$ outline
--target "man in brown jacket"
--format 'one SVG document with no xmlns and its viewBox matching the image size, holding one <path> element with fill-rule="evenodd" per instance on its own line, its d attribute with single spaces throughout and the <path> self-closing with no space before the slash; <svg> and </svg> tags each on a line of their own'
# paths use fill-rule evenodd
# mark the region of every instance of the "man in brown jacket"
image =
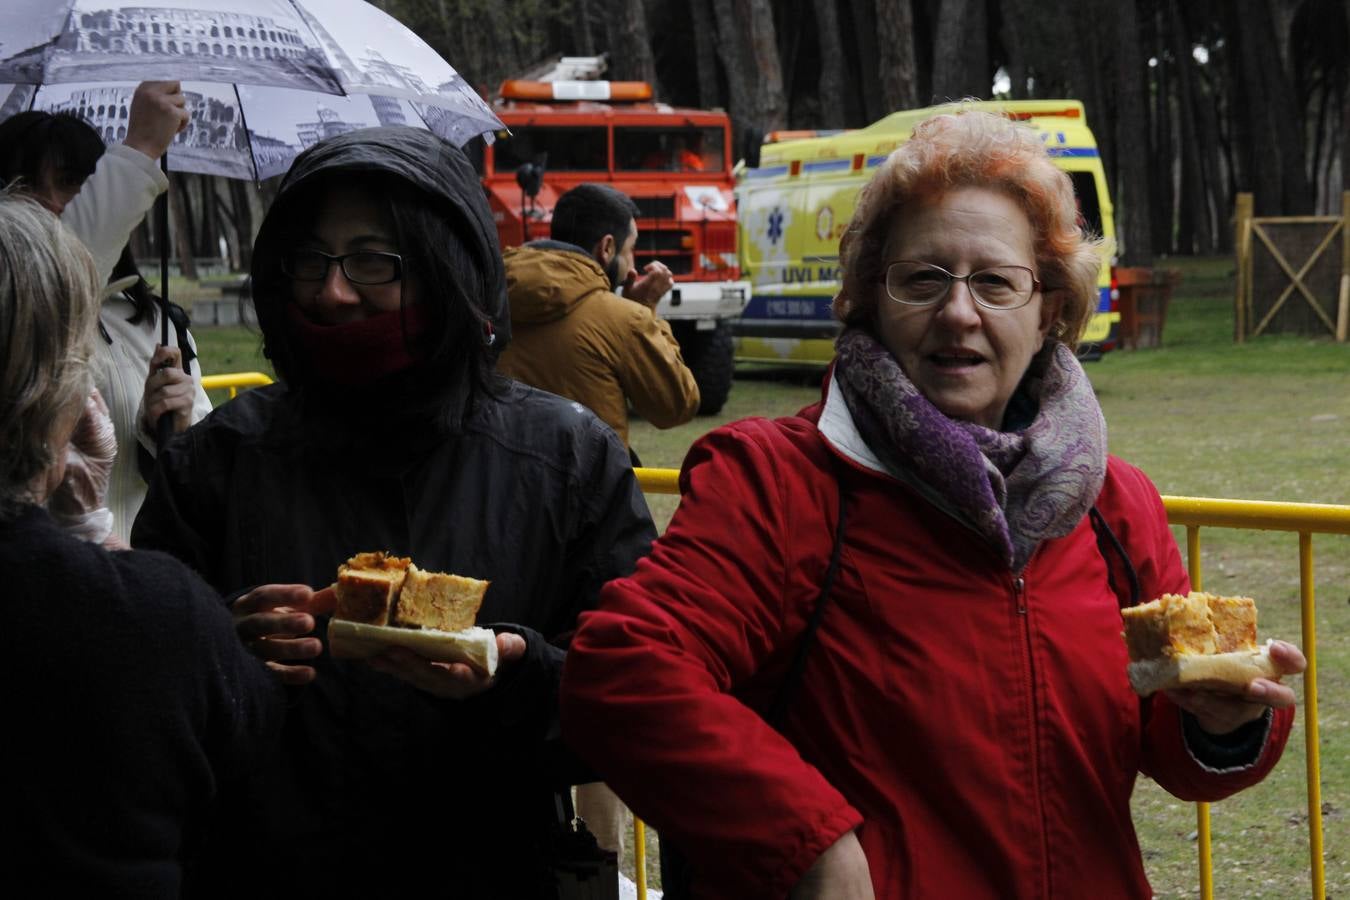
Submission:
<svg viewBox="0 0 1350 900">
<path fill-rule="evenodd" d="M 649 263 L 640 277 L 634 266 L 638 208 L 628 196 L 606 185 L 583 184 L 561 195 L 554 209 L 549 240 L 534 241 L 504 253 L 512 329 L 511 341 L 498 361 L 498 370 L 513 378 L 586 405 L 614 429 L 628 446 L 628 407 L 658 428 L 674 427 L 693 418 L 699 406 L 699 392 L 693 376 L 684 363 L 669 324 L 655 314 L 655 306 L 674 283 L 668 268 L 660 262 Z"/>
</svg>

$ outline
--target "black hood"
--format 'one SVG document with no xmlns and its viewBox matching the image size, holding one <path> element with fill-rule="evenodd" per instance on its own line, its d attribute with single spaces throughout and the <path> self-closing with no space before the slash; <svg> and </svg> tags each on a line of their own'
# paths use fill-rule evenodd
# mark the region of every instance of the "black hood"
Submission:
<svg viewBox="0 0 1350 900">
<path fill-rule="evenodd" d="M 278 194 L 263 221 L 255 243 L 252 268 L 255 302 L 267 353 L 284 377 L 284 370 L 297 364 L 290 349 L 284 308 L 288 298 L 280 272 L 280 255 L 295 199 L 318 180 L 344 174 L 359 174 L 398 179 L 430 199 L 438 213 L 443 213 L 484 274 L 485 289 L 469 299 L 494 326 L 493 358 L 505 345 L 511 333 L 504 272 L 496 228 L 478 175 L 461 149 L 425 130 L 402 126 L 362 129 L 319 142 L 298 156 L 283 179 Z"/>
</svg>

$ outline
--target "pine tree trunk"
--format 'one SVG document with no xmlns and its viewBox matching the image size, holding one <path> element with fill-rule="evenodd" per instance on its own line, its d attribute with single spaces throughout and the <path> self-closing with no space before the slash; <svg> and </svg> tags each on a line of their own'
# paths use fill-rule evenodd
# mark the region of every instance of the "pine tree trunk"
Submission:
<svg viewBox="0 0 1350 900">
<path fill-rule="evenodd" d="M 595 56 L 595 49 L 594 40 L 590 25 L 589 0 L 574 0 L 572 16 L 573 24 L 572 34 L 576 54 L 584 56 Z"/>
<path fill-rule="evenodd" d="M 1177 239 L 1178 252 L 1185 254 L 1213 252 L 1213 237 L 1206 196 L 1206 181 L 1202 165 L 1204 149 L 1197 126 L 1197 109 L 1196 80 L 1193 71 L 1197 64 L 1191 52 L 1192 45 L 1177 6 L 1177 0 L 1167 0 L 1162 30 L 1170 38 L 1171 52 L 1176 61 L 1176 92 L 1180 142 L 1179 153 L 1181 163 Z"/>
<path fill-rule="evenodd" d="M 763 132 L 784 128 L 787 120 L 787 103 L 784 88 L 784 80 L 777 47 L 777 41 L 770 0 L 742 0 L 747 33 L 749 37 L 754 81 L 758 127 Z"/>
<path fill-rule="evenodd" d="M 1147 144 L 1148 123 L 1145 105 L 1136 0 L 1119 0 L 1116 6 L 1117 47 L 1115 72 L 1118 101 L 1115 144 L 1117 155 L 1118 187 L 1116 191 L 1116 207 L 1121 213 L 1117 222 L 1122 264 L 1148 266 L 1152 261 Z"/>
<path fill-rule="evenodd" d="M 1157 61 L 1157 65 L 1143 70 L 1153 74 L 1149 105 L 1152 127 L 1150 131 L 1151 213 L 1151 246 L 1156 252 L 1171 253 L 1173 249 L 1173 231 L 1177 148 L 1174 141 L 1173 116 L 1174 72 L 1175 62 L 1166 51 L 1161 9 L 1155 7 L 1144 29 L 1150 56 Z"/>
<path fill-rule="evenodd" d="M 946 0 L 939 7 L 935 32 L 932 84 L 933 99 L 938 102 L 973 97 L 986 100 L 991 94 L 992 78 L 985 77 L 989 74 L 989 50 L 986 35 L 987 29 L 985 0 Z"/>
<path fill-rule="evenodd" d="M 1281 187 L 1279 199 L 1282 215 L 1312 214 L 1314 205 L 1314 194 L 1307 175 L 1303 122 L 1304 98 L 1296 98 L 1288 66 L 1280 53 L 1280 43 L 1287 35 L 1288 27 L 1278 28 L 1270 0 L 1248 0 L 1242 20 L 1247 29 L 1248 48 L 1257 50 L 1268 105 L 1268 122 L 1278 155 L 1268 161 L 1278 166 Z"/>
<path fill-rule="evenodd" d="M 655 95 L 660 96 L 651 45 L 646 22 L 645 8 L 641 0 L 617 0 L 615 41 L 611 43 L 611 61 L 615 80 L 629 80 L 644 81 L 652 85 Z"/>
<path fill-rule="evenodd" d="M 171 185 L 168 193 L 171 240 L 179 261 L 181 276 L 195 281 L 198 277 L 192 252 L 191 219 L 183 176 L 176 173 L 171 178 Z M 160 285 L 160 293 L 167 297 L 166 286 Z M 161 252 L 167 252 L 167 248 L 161 248 Z"/>
<path fill-rule="evenodd" d="M 917 89 L 917 76 L 915 55 L 913 11 L 909 0 L 876 0 L 876 24 L 882 103 L 888 112 L 920 107 Z"/>
<path fill-rule="evenodd" d="M 733 0 L 710 0 L 716 26 L 715 40 L 718 54 L 725 72 L 728 91 L 728 111 L 734 126 L 733 155 L 748 156 L 751 145 L 757 148 L 764 131 L 758 124 L 755 108 L 755 99 L 751 89 L 751 72 Z"/>
<path fill-rule="evenodd" d="M 819 48 L 822 60 L 819 84 L 820 125 L 828 129 L 842 128 L 846 125 L 845 116 L 846 105 L 845 90 L 844 55 L 835 0 L 814 0 Z"/>
<path fill-rule="evenodd" d="M 253 239 L 251 199 L 249 186 L 244 181 L 229 181 L 234 210 L 233 222 L 235 226 L 240 268 L 246 272 L 251 268 L 251 260 Z"/>
<path fill-rule="evenodd" d="M 690 0 L 693 26 L 700 104 L 702 108 L 708 109 L 722 105 L 718 85 L 717 68 L 716 35 L 715 26 L 708 0 Z"/>
<path fill-rule="evenodd" d="M 202 197 L 201 226 L 199 230 L 200 245 L 204 251 L 201 255 L 209 257 L 220 257 L 217 202 L 217 178 L 213 176 L 199 176 L 198 181 L 200 185 Z"/>
<path fill-rule="evenodd" d="M 856 58 L 854 77 L 858 86 L 864 119 L 868 124 L 894 111 L 885 104 L 877 74 L 880 68 L 877 34 L 877 10 L 873 0 L 849 0 L 854 39 L 852 53 Z"/>
</svg>

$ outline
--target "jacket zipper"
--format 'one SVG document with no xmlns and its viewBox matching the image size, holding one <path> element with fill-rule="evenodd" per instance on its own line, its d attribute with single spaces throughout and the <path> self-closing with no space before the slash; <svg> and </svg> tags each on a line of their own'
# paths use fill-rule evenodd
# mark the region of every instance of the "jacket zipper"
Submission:
<svg viewBox="0 0 1350 900">
<path fill-rule="evenodd" d="M 1019 617 L 1024 661 L 1024 681 L 1028 699 L 1028 718 L 1030 755 L 1031 783 L 1038 826 L 1038 848 L 1041 864 L 1042 875 L 1041 896 L 1049 897 L 1048 855 L 1046 851 L 1047 827 L 1041 781 L 1037 705 L 1035 690 L 1035 665 L 1032 650 L 1032 639 L 1027 606 L 1025 578 L 1020 575 L 1014 575 L 1012 581 L 1015 608 Z"/>
</svg>

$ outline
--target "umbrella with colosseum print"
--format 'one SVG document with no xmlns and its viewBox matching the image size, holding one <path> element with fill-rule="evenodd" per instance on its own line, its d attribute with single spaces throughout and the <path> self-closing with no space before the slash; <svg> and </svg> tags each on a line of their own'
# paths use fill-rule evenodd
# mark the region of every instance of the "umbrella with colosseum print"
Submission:
<svg viewBox="0 0 1350 900">
<path fill-rule="evenodd" d="M 286 88 L 182 82 L 189 118 L 189 126 L 176 136 L 166 155 L 167 170 L 261 181 L 285 172 L 300 151 L 324 138 L 362 128 L 386 125 L 405 125 L 427 129 L 459 145 L 474 136 L 502 126 L 494 120 L 469 119 L 450 110 L 393 97 L 368 94 L 341 96 Z M 59 84 L 39 87 L 0 85 L 0 121 L 24 109 L 73 114 L 87 122 L 111 145 L 125 138 L 131 99 L 137 85 L 131 82 Z"/>
<path fill-rule="evenodd" d="M 330 110 L 346 121 L 424 123 L 457 145 L 503 127 L 493 112 L 444 59 L 404 25 L 363 0 L 160 0 L 164 5 L 146 5 L 147 0 L 6 0 L 0 7 L 0 83 L 31 86 L 72 85 L 88 93 L 95 85 L 132 84 L 144 80 L 170 80 L 228 86 L 237 94 L 233 105 L 224 92 L 192 87 L 202 99 L 204 112 L 194 119 L 193 135 L 176 145 L 175 151 L 219 145 L 226 155 L 242 146 L 230 140 L 230 125 L 255 131 L 264 156 L 275 157 L 276 142 L 298 145 L 305 139 L 270 121 L 273 104 L 294 108 L 298 102 L 265 89 L 275 88 L 370 97 L 364 104 L 339 104 Z M 23 97 L 35 103 L 33 92 L 20 91 L 2 106 L 22 108 Z M 259 116 L 270 119 L 268 127 L 254 130 L 242 123 Z M 207 163 L 187 161 L 182 171 L 208 172 Z M 110 103 L 93 103 L 94 116 L 106 120 Z M 232 104 L 239 120 L 224 119 Z M 81 104 L 68 96 L 50 101 Z M 116 121 L 102 124 L 116 135 Z"/>
<path fill-rule="evenodd" d="M 362 0 L 180 0 L 120 2 L 116 0 L 6 0 L 0 7 L 0 82 L 16 85 L 0 106 L 0 116 L 39 104 L 44 90 L 52 92 L 50 103 L 86 117 L 109 142 L 117 141 L 129 103 L 112 90 L 143 80 L 182 81 L 193 105 L 190 124 L 160 163 L 167 169 L 260 179 L 284 170 L 302 146 L 358 124 L 423 123 L 458 145 L 503 125 L 446 61 L 398 21 Z M 161 256 L 161 295 L 167 294 L 167 198 L 158 209 Z M 303 121 L 287 122 L 282 108 L 307 108 Z M 285 98 L 296 90 L 309 94 L 302 104 Z M 167 308 L 163 316 L 162 342 L 167 344 Z M 258 126 L 249 123 L 250 106 Z"/>
</svg>

